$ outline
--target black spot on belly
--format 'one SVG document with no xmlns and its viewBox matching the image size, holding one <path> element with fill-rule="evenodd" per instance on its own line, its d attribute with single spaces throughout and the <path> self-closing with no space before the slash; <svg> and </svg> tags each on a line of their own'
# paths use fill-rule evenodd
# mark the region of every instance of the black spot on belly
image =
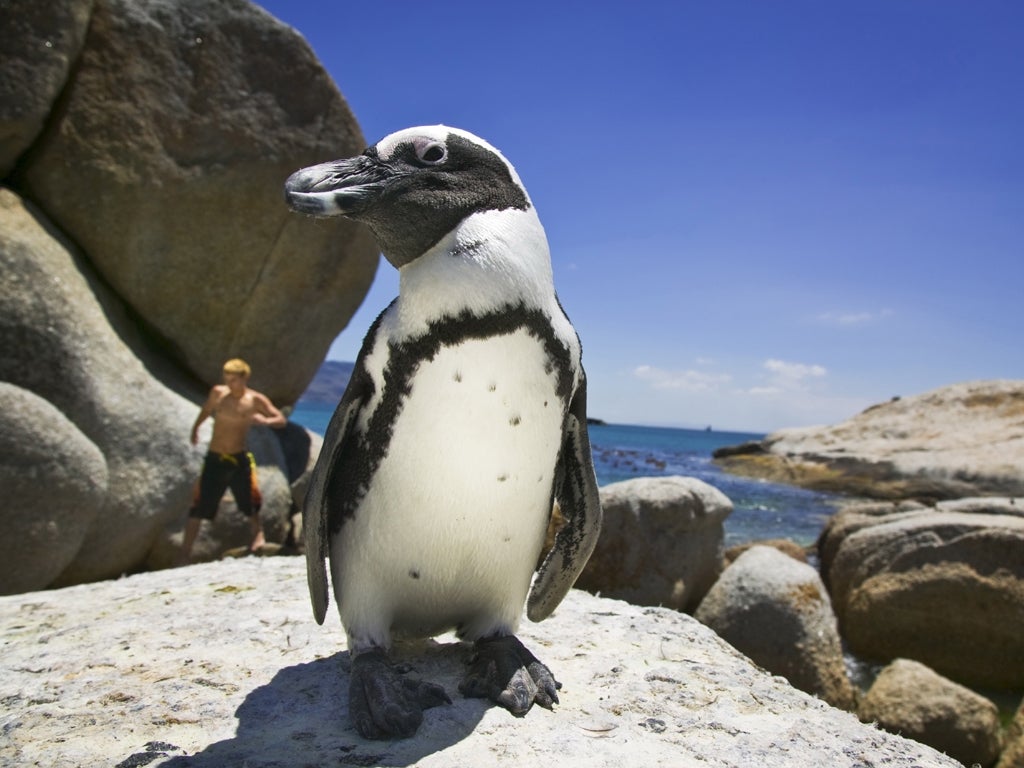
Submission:
<svg viewBox="0 0 1024 768">
<path fill-rule="evenodd" d="M 461 371 L 456 371 L 453 375 L 453 381 L 458 382 L 456 383 L 462 382 L 462 376 Z"/>
<path fill-rule="evenodd" d="M 498 482 L 505 482 L 509 479 L 507 474 L 503 474 L 497 477 Z"/>
<path fill-rule="evenodd" d="M 521 417 L 517 415 L 513 415 L 509 420 L 509 424 L 512 426 L 518 426 L 521 422 Z"/>
<path fill-rule="evenodd" d="M 488 391 L 490 392 L 494 392 L 496 391 L 497 387 L 496 383 L 490 383 L 488 387 Z"/>
<path fill-rule="evenodd" d="M 420 580 L 420 572 L 415 569 L 410 569 L 408 573 L 409 577 L 415 580 Z"/>
</svg>

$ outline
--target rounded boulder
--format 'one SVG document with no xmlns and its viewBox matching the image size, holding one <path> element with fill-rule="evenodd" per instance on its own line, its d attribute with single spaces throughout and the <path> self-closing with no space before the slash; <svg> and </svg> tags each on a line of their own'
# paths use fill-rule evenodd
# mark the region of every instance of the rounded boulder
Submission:
<svg viewBox="0 0 1024 768">
<path fill-rule="evenodd" d="M 603 518 L 602 529 L 596 548 L 576 584 L 578 588 L 640 605 L 664 606 L 684 611 L 693 611 L 722 569 L 724 533 L 723 521 L 733 510 L 732 502 L 717 489 L 697 479 L 673 476 L 634 479 L 604 486 L 600 490 Z"/>
<path fill-rule="evenodd" d="M 794 687 L 818 696 L 838 708 L 852 710 L 855 706 L 855 692 L 846 673 L 840 638 L 828 594 L 815 569 L 772 547 L 754 546 L 738 557 L 723 573 L 696 610 L 695 617 L 738 650 L 769 671 L 786 678 Z"/>
<path fill-rule="evenodd" d="M 998 710 L 994 703 L 976 693 L 941 676 L 923 664 L 908 659 L 898 659 L 883 669 L 860 703 L 857 713 L 863 722 L 876 722 L 883 729 L 918 741 L 943 752 L 967 765 L 991 766 L 1000 754 L 1001 740 Z"/>
<path fill-rule="evenodd" d="M 44 589 L 72 562 L 107 495 L 108 473 L 104 455 L 73 423 L 52 404 L 32 392 L 0 381 L 0 486 L 3 490 L 2 504 L 8 511 L 0 515 L 4 522 L 4 536 L 0 538 L 0 595 Z"/>
<path fill-rule="evenodd" d="M 858 515 L 856 507 L 839 515 L 854 517 L 855 525 L 836 521 L 822 541 L 829 553 L 822 558 L 841 631 L 853 652 L 865 658 L 888 660 L 900 657 L 914 659 L 959 682 L 969 685 L 997 688 L 1024 688 L 1024 562 L 1024 500 L 993 499 L 989 504 L 968 505 L 963 502 L 918 509 L 896 508 L 889 514 Z"/>
<path fill-rule="evenodd" d="M 283 181 L 299 167 L 360 153 L 366 143 L 344 99 L 303 38 L 248 0 L 107 0 L 95 4 L 77 63 L 43 137 L 34 144 L 20 172 L 26 193 L 77 243 L 118 296 L 128 304 L 173 361 L 210 386 L 219 382 L 224 359 L 241 356 L 254 367 L 253 385 L 279 404 L 293 403 L 309 383 L 332 342 L 363 299 L 377 268 L 377 249 L 368 230 L 342 217 L 314 224 L 290 211 L 283 199 Z"/>
</svg>

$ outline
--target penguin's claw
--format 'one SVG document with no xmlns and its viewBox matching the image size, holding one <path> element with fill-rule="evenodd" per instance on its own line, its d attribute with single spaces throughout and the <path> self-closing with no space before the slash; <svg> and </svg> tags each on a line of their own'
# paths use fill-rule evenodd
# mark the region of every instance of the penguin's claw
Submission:
<svg viewBox="0 0 1024 768">
<path fill-rule="evenodd" d="M 391 665 L 382 650 L 375 649 L 353 657 L 349 689 L 349 706 L 350 716 L 361 736 L 377 740 L 409 737 L 415 733 L 422 721 L 424 709 L 452 703 L 442 686 L 422 681 L 403 678 Z"/>
<path fill-rule="evenodd" d="M 557 690 L 561 687 L 548 668 L 533 656 L 515 636 L 508 636 L 486 638 L 476 641 L 468 673 L 458 688 L 464 696 L 472 698 L 488 698 L 509 710 L 513 715 L 524 716 L 535 703 L 550 710 L 558 701 Z"/>
</svg>

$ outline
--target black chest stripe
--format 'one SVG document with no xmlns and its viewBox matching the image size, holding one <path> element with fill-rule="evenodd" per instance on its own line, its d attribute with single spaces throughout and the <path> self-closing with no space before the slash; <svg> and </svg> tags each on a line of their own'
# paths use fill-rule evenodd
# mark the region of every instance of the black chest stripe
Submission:
<svg viewBox="0 0 1024 768">
<path fill-rule="evenodd" d="M 403 404 L 412 391 L 412 379 L 421 363 L 431 361 L 443 347 L 454 346 L 466 341 L 509 335 L 523 329 L 542 344 L 552 370 L 556 375 L 556 393 L 566 414 L 572 393 L 574 364 L 570 348 L 557 337 L 547 315 L 541 311 L 516 303 L 482 317 L 465 312 L 433 322 L 425 334 L 402 343 L 391 343 L 380 402 L 372 414 L 364 434 L 349 434 L 341 450 L 328 482 L 329 529 L 332 534 L 338 531 L 346 519 L 352 516 L 363 498 L 376 471 L 384 458 Z M 356 373 L 366 376 L 365 370 Z"/>
</svg>

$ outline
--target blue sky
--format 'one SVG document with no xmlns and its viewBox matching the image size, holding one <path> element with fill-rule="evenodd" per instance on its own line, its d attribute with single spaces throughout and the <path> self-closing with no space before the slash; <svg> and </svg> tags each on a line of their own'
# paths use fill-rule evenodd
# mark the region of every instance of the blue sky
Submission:
<svg viewBox="0 0 1024 768">
<path fill-rule="evenodd" d="M 258 4 L 303 33 L 346 98 L 370 143 L 408 126 L 442 123 L 475 132 L 499 148 L 519 170 L 548 233 L 558 294 L 583 341 L 591 414 L 611 422 L 756 431 L 841 421 L 878 402 L 966 380 L 1024 377 L 1024 3 L 1014 0 L 859 0 L 855 2 L 724 0 L 657 2 L 392 2 L 357 6 L 332 0 L 267 0 Z M 397 293 L 397 274 L 384 262 L 362 308 L 331 348 L 329 359 L 353 360 L 371 320 Z"/>
</svg>

